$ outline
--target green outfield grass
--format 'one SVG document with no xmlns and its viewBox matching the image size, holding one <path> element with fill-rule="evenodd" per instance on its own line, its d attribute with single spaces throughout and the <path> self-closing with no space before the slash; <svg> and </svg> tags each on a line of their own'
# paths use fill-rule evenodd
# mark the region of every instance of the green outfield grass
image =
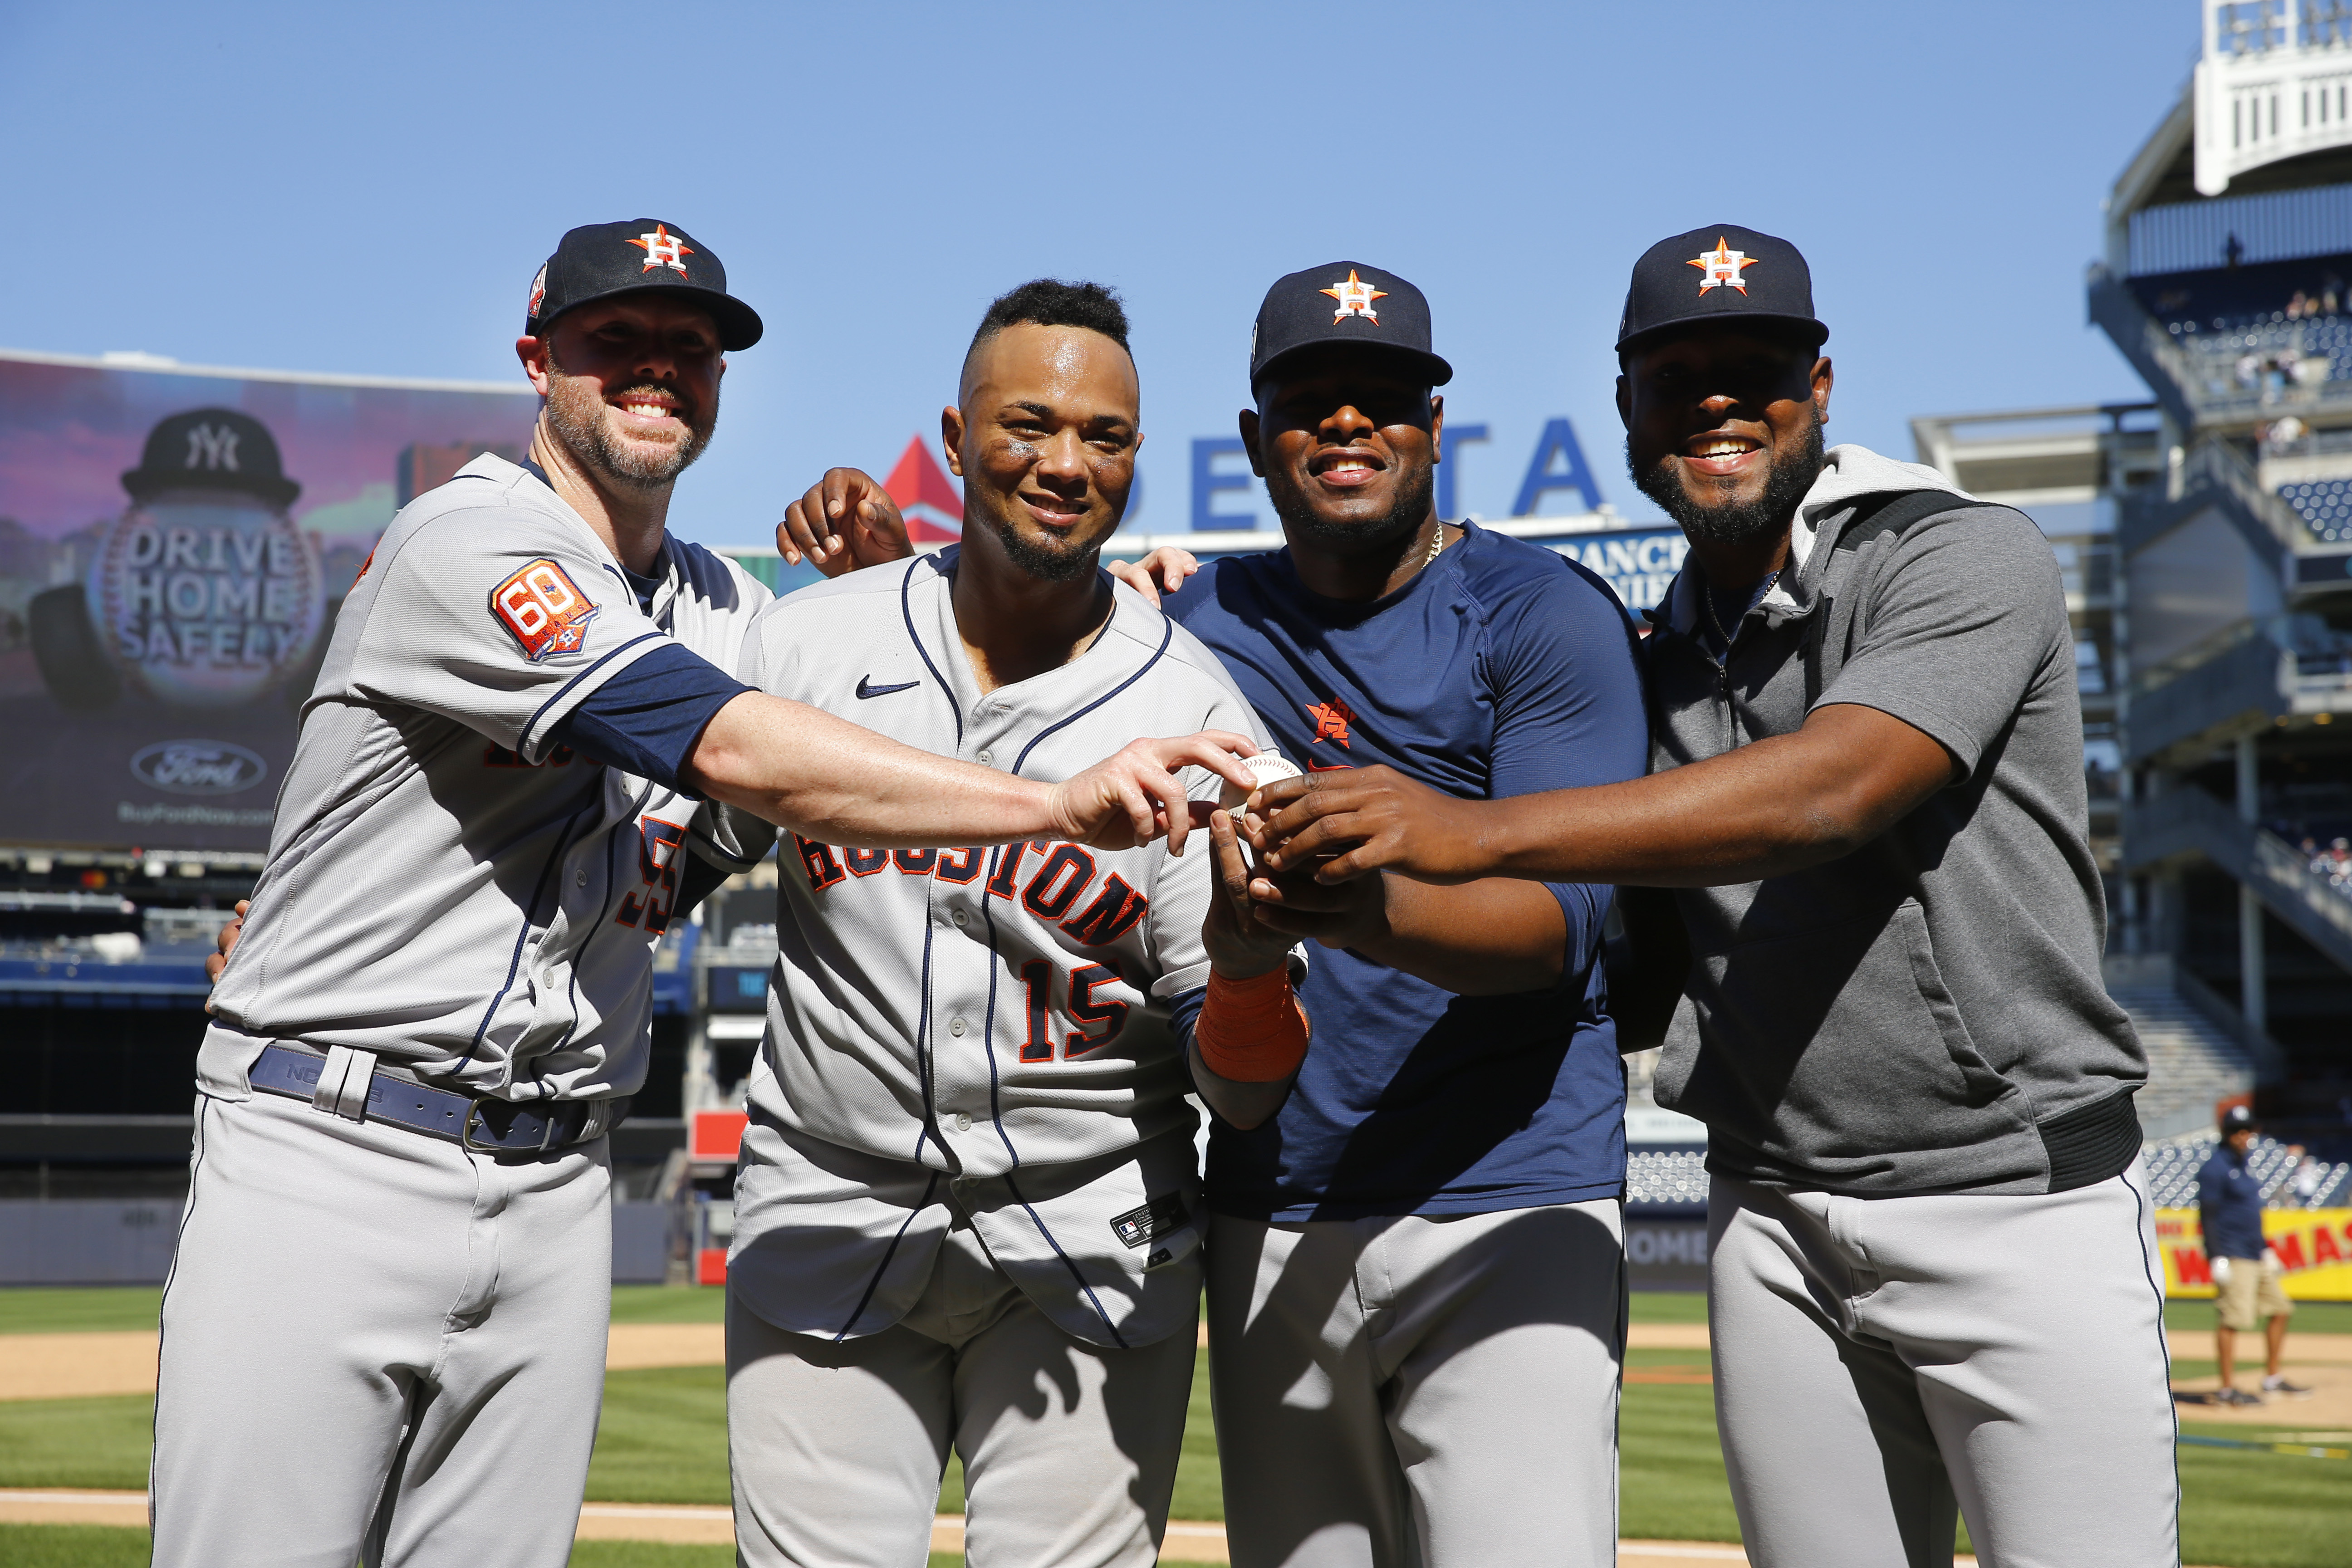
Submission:
<svg viewBox="0 0 2352 1568">
<path fill-rule="evenodd" d="M 0 1489 L 143 1489 L 147 1483 L 148 1455 L 152 1440 L 153 1399 L 146 1394 L 112 1397 L 0 1403 Z M 15 1560 L 0 1552 L 0 1563 Z"/>
<path fill-rule="evenodd" d="M 26 1288 L 0 1289 L 0 1334 L 151 1329 L 158 1322 L 161 1290 L 151 1287 L 81 1289 Z M 616 1323 L 720 1322 L 725 1313 L 723 1290 L 623 1285 L 613 1291 L 613 1321 Z M 1704 1291 L 1633 1293 L 1632 1321 L 1638 1323 L 1706 1322 L 1706 1304 Z M 2352 1302 L 2299 1302 L 2293 1324 L 2297 1331 L 2352 1333 Z M 2174 1331 L 2211 1331 L 2215 1311 L 2210 1300 L 2180 1300 L 2167 1304 L 2166 1321 Z"/>
<path fill-rule="evenodd" d="M 723 1323 L 726 1292 L 721 1289 L 651 1286 L 616 1286 L 613 1291 L 612 1321 L 615 1323 Z"/>
<path fill-rule="evenodd" d="M 2352 1333 L 2352 1302 L 2297 1302 L 2291 1321 L 2290 1345 L 2294 1332 Z M 2211 1333 L 2216 1324 L 2216 1310 L 2211 1300 L 2175 1300 L 2167 1303 L 2165 1317 L 2168 1328 L 2175 1333 Z"/>
<path fill-rule="evenodd" d="M 128 1528 L 0 1525 L 0 1561 L 14 1568 L 148 1568 L 148 1531 Z M 686 1546 L 620 1542 L 590 1542 L 577 1544 L 571 1558 L 572 1568 L 734 1568 L 733 1549 L 723 1546 Z M 929 1558 L 929 1568 L 961 1568 L 962 1557 L 938 1552 Z"/>
<path fill-rule="evenodd" d="M 51 1288 L 0 1289 L 0 1334 L 151 1330 L 158 1325 L 162 1290 L 159 1287 Z M 667 1288 L 657 1286 L 618 1286 L 613 1291 L 612 1320 L 616 1323 L 720 1322 L 724 1319 L 724 1290 Z"/>
<path fill-rule="evenodd" d="M 79 1289 L 31 1287 L 0 1289 L 0 1334 L 155 1330 L 160 1321 L 160 1287 L 118 1287 Z"/>
</svg>

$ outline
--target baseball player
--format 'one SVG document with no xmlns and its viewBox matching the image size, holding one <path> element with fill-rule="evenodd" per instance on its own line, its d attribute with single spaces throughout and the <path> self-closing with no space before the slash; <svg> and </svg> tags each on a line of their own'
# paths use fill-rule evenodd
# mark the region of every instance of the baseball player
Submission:
<svg viewBox="0 0 2352 1568">
<path fill-rule="evenodd" d="M 1804 260 L 1793 245 L 1737 226 L 1715 225 L 1660 242 L 1636 262 L 1619 336 L 1618 399 L 1636 481 L 1688 534 L 1692 550 L 1643 650 L 1659 723 L 1652 777 L 1617 785 L 1473 804 L 1384 772 L 1269 788 L 1271 862 L 1340 879 L 1377 868 L 1440 882 L 1490 876 L 1579 877 L 1673 889 L 1692 958 L 1657 1078 L 1657 1099 L 1709 1124 L 1711 1324 L 1718 1422 L 1747 1551 L 1759 1568 L 1949 1563 L 1958 1510 L 1984 1563 L 2129 1568 L 2177 1562 L 2174 1432 L 2153 1228 L 2132 1096 L 2147 1075 L 2140 1042 L 2102 984 L 2103 889 L 2089 847 L 2072 637 L 2054 558 L 2028 517 L 1952 491 L 1940 473 L 1821 441 L 1833 383 Z"/>
<path fill-rule="evenodd" d="M 532 284 L 519 354 L 543 402 L 527 465 L 483 457 L 395 518 L 346 602 L 280 792 L 268 860 L 217 984 L 201 1060 L 191 1189 L 166 1297 L 152 1480 L 155 1561 L 164 1565 L 560 1564 L 568 1558 L 599 1405 L 610 1289 L 607 1140 L 646 1070 L 652 949 L 698 891 L 751 853 L 698 804 L 714 798 L 838 843 L 893 849 L 1055 839 L 1116 850 L 1188 825 L 1187 789 L 1167 769 L 1205 762 L 1245 784 L 1219 737 L 1143 743 L 1053 786 L 907 748 L 816 710 L 755 692 L 728 675 L 763 595 L 739 569 L 664 531 L 674 480 L 710 438 L 725 353 L 756 343 L 762 328 L 706 245 L 652 219 L 571 230 Z"/>
<path fill-rule="evenodd" d="M 1547 886 L 1495 879 L 1443 889 L 1378 877 L 1334 888 L 1281 876 L 1259 880 L 1253 925 L 1321 946 L 1301 990 L 1318 1040 L 1287 1101 L 1262 1126 L 1218 1119 L 1208 1153 L 1210 1352 L 1230 1547 L 1235 1564 L 1609 1563 L 1615 1553 L 1615 1422 L 1622 1335 L 1623 1077 L 1597 954 L 1611 890 L 1575 880 Z M 1283 523 L 1286 550 L 1212 563 L 1169 610 L 1223 660 L 1284 755 L 1325 779 L 1383 763 L 1450 795 L 1476 799 L 1632 778 L 1643 771 L 1646 731 L 1629 619 L 1598 578 L 1556 553 L 1437 514 L 1433 496 L 1450 365 L 1432 350 L 1429 305 L 1414 285 L 1381 268 L 1342 261 L 1277 279 L 1257 312 L 1242 437 Z"/>
<path fill-rule="evenodd" d="M 804 827 L 780 850 L 779 956 L 739 1172 L 729 1278 L 729 1420 L 740 1558 L 752 1565 L 920 1563 L 950 1447 L 965 1463 L 969 1558 L 977 1564 L 1150 1564 L 1166 1521 L 1194 1363 L 1202 1226 L 1185 1050 L 1202 1094 L 1242 1115 L 1278 1095 L 1307 1047 L 1284 936 L 1247 932 L 1216 892 L 1211 856 L 1101 851 L 1053 833 L 1001 847 L 883 852 Z M 856 719 L 907 743 L 1022 779 L 1060 779 L 1107 742 L 1173 721 L 1250 731 L 1251 712 L 1213 655 L 1097 568 L 1132 486 L 1139 404 L 1124 311 L 1099 286 L 1037 280 L 994 301 L 976 333 L 941 434 L 951 468 L 966 480 L 962 542 L 937 556 L 850 576 L 785 598 L 753 625 L 743 670 L 764 689 Z M 887 507 L 868 478 L 843 470 L 844 495 Z M 1219 850 L 1238 868 L 1238 850 L 1222 816 Z"/>
</svg>

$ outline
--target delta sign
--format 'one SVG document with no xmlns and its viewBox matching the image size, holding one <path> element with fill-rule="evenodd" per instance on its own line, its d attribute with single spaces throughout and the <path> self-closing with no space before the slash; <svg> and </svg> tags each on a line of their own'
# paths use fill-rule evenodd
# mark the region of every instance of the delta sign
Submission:
<svg viewBox="0 0 2352 1568">
<path fill-rule="evenodd" d="M 1628 526 L 1607 509 L 1569 419 L 1548 420 L 1520 480 L 1512 516 L 1488 524 L 1571 558 L 1602 578 L 1630 609 L 1639 612 L 1658 605 L 1688 552 L 1681 531 L 1667 525 Z M 1191 531 L 1179 534 L 1124 534 L 1110 547 L 1115 552 L 1140 554 L 1161 543 L 1180 545 L 1205 558 L 1277 548 L 1280 537 L 1265 531 L 1257 514 L 1220 510 L 1228 498 L 1255 485 L 1237 438 L 1202 438 L 1192 442 Z M 887 474 L 884 487 L 902 511 L 911 540 L 920 548 L 938 548 L 961 537 L 961 489 L 945 470 L 925 437 L 912 437 Z M 785 568 L 770 552 L 729 550 L 777 591 L 787 592 L 820 579 L 813 568 Z M 1437 505 L 1442 516 L 1457 517 L 1454 482 L 1459 463 L 1441 462 L 1437 469 Z M 1443 435 L 1442 455 L 1451 460 L 1461 445 L 1488 439 L 1486 425 L 1449 426 Z"/>
</svg>

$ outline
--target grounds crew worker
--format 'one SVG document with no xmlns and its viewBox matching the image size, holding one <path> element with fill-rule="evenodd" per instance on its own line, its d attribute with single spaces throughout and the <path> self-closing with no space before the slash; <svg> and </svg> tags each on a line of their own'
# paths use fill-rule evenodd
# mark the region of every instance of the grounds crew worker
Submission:
<svg viewBox="0 0 2352 1568">
<path fill-rule="evenodd" d="M 1985 1563 L 2130 1568 L 2176 1562 L 2174 1438 L 2152 1221 L 2131 1097 L 2147 1074 L 2141 1045 L 2102 984 L 2103 891 L 2089 849 L 2073 645 L 2054 557 L 2030 519 L 1951 491 L 1942 475 L 1849 446 L 1822 451 L 1832 379 L 1802 257 L 1785 241 L 1725 224 L 1662 241 L 1636 263 L 1620 334 L 1618 397 L 1635 481 L 1685 529 L 1692 549 L 1643 647 L 1656 721 L 1651 778 L 1488 803 L 1460 800 L 1386 772 L 1277 783 L 1266 794 L 1277 867 L 1349 848 L 1318 875 L 1337 881 L 1381 867 L 1442 883 L 1501 874 L 1674 888 L 1691 961 L 1657 1079 L 1657 1100 L 1709 1124 L 1711 1321 L 1718 1422 L 1745 1543 L 1758 1568 L 1857 1568 L 1950 1563 L 1956 1504 Z"/>
<path fill-rule="evenodd" d="M 2262 1234 L 2263 1184 L 2247 1167 L 2258 1124 L 2247 1105 L 2231 1105 L 2220 1121 L 2221 1139 L 2198 1174 L 2200 1234 L 2216 1290 L 2216 1345 L 2219 1379 L 2218 1404 L 2250 1406 L 2263 1405 L 2263 1396 L 2246 1394 L 2234 1385 L 2236 1334 L 2262 1330 L 2265 1334 L 2266 1371 L 2261 1381 L 2262 1394 L 2308 1398 L 2311 1389 L 2286 1380 L 2281 1370 L 2284 1347 L 2294 1305 L 2284 1290 L 2282 1266 Z"/>
<path fill-rule="evenodd" d="M 1247 783 L 1227 749 L 1253 750 L 1240 735 L 1141 742 L 1052 787 L 915 750 L 726 676 L 764 594 L 739 568 L 664 532 L 674 479 L 709 440 L 726 353 L 751 346 L 762 329 L 706 247 L 668 224 L 648 220 L 572 229 L 533 284 L 519 356 L 544 402 L 526 465 L 482 457 L 397 516 L 346 601 L 278 799 L 269 858 L 217 986 L 201 1057 L 190 1196 L 164 1308 L 152 1489 L 155 1562 L 165 1568 L 370 1563 L 554 1568 L 569 1558 L 601 1396 L 610 1287 L 607 1137 L 646 1071 L 653 951 L 665 926 L 744 857 L 698 803 L 716 799 L 831 842 L 876 849 L 1000 844 L 1045 837 L 1113 849 L 1185 830 L 1187 792 L 1170 769 L 1197 763 Z"/>
</svg>

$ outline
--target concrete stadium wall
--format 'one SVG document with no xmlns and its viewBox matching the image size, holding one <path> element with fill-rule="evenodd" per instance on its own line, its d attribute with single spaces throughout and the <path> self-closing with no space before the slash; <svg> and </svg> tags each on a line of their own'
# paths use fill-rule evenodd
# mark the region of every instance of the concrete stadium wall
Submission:
<svg viewBox="0 0 2352 1568">
<path fill-rule="evenodd" d="M 180 1205 L 168 1203 L 110 1200 L 0 1201 L 0 1286 L 161 1284 L 169 1272 L 180 1218 Z M 660 1283 L 667 1262 L 670 1209 L 662 1204 L 614 1204 L 613 1279 L 615 1283 Z"/>
</svg>

